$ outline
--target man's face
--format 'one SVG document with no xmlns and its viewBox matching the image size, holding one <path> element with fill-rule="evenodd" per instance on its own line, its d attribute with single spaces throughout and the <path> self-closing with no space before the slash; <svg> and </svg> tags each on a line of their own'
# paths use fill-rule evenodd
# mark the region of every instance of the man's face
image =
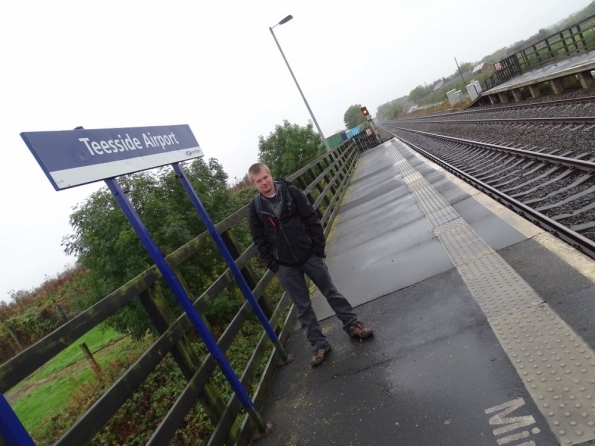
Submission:
<svg viewBox="0 0 595 446">
<path fill-rule="evenodd" d="M 272 196 L 275 192 L 275 187 L 273 183 L 273 180 L 271 176 L 266 170 L 262 169 L 259 173 L 252 175 L 252 180 L 255 186 L 256 186 L 260 193 L 266 196 Z"/>
</svg>

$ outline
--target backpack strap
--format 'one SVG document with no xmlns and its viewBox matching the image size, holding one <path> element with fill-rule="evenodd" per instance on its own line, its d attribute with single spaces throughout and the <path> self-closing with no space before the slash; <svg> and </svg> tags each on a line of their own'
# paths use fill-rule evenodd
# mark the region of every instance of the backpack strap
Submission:
<svg viewBox="0 0 595 446">
<path fill-rule="evenodd" d="M 290 183 L 285 180 L 285 184 L 276 183 L 277 189 L 283 188 L 286 192 L 283 197 L 286 202 L 286 204 L 289 209 L 293 206 L 295 199 L 294 193 L 291 190 Z M 253 202 L 254 200 L 255 210 L 261 223 L 264 221 L 264 216 L 262 212 L 262 197 L 260 193 L 257 193 L 254 197 Z"/>
<path fill-rule="evenodd" d="M 261 223 L 263 222 L 264 218 L 261 211 L 262 211 L 262 199 L 260 193 L 257 193 L 253 199 L 256 213 Z"/>
</svg>

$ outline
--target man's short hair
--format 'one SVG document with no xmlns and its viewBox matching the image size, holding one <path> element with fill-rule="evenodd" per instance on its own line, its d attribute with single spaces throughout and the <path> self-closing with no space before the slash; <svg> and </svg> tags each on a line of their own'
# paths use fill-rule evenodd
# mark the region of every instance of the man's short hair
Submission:
<svg viewBox="0 0 595 446">
<path fill-rule="evenodd" d="M 267 165 L 266 165 L 262 163 L 256 163 L 251 166 L 250 167 L 248 171 L 248 176 L 251 182 L 253 179 L 253 175 L 255 175 L 261 172 L 261 170 L 265 170 L 269 175 L 272 175 L 270 170 Z"/>
</svg>

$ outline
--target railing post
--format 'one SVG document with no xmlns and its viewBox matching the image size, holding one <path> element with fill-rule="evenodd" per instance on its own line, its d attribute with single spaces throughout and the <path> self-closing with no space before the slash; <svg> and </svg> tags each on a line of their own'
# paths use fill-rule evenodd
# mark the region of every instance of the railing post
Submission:
<svg viewBox="0 0 595 446">
<path fill-rule="evenodd" d="M 222 239 L 234 261 L 240 257 L 241 253 L 241 249 L 238 241 L 231 231 L 226 231 L 220 234 Z M 246 282 L 251 289 L 254 290 L 258 283 L 257 276 L 251 265 L 246 264 L 242 270 L 240 271 Z M 258 301 L 259 305 L 269 321 L 274 311 L 268 296 L 264 290 Z"/>
<path fill-rule="evenodd" d="M 16 335 L 11 329 L 9 325 L 6 323 L 4 324 L 8 331 L 11 336 L 17 345 L 21 352 L 25 350 L 24 349 Z"/>
<path fill-rule="evenodd" d="M 321 195 L 324 189 L 321 185 L 319 180 L 315 185 Z M 308 171 L 313 177 L 315 179 L 317 178 L 317 174 L 316 176 L 314 172 L 312 167 Z M 324 202 L 325 201 L 327 206 L 328 206 L 329 200 L 327 195 L 326 194 L 323 198 Z M 323 168 L 322 170 L 320 166 L 318 166 L 322 174 Z"/>
<path fill-rule="evenodd" d="M 332 163 L 328 162 L 328 158 L 325 158 L 322 160 L 325 164 L 324 168 L 326 169 L 330 167 Z M 337 190 L 335 185 L 331 183 L 331 190 L 335 195 L 337 191 Z M 325 176 L 324 177 L 328 184 L 330 184 L 329 174 L 325 174 Z M 331 177 L 334 176 L 333 171 L 334 167 L 329 169 L 329 173 Z"/>
<path fill-rule="evenodd" d="M 173 313 L 161 292 L 154 285 L 139 294 L 139 299 L 159 334 L 163 334 L 176 319 Z M 185 334 L 177 343 L 171 352 L 173 357 L 186 379 L 190 380 L 201 365 L 201 359 L 193 349 L 190 341 Z M 209 381 L 199 395 L 199 400 L 214 425 L 216 425 L 222 414 L 225 408 L 225 404 L 215 386 Z M 207 328 L 212 332 L 212 328 L 208 324 Z M 204 323 L 204 317 L 201 316 Z"/>
<path fill-rule="evenodd" d="M 306 190 L 308 185 L 307 184 L 301 175 L 300 177 L 296 178 L 297 181 L 301 189 L 304 191 Z M 310 203 L 314 203 L 314 199 L 311 194 L 312 193 L 306 193 L 306 195 Z M 320 219 L 321 215 L 321 214 L 319 210 L 315 209 Z"/>
<path fill-rule="evenodd" d="M 79 346 L 92 369 L 98 381 L 101 381 L 102 377 L 102 371 L 99 365 L 85 342 L 79 345 Z"/>
<path fill-rule="evenodd" d="M 541 63 L 542 61 L 538 50 L 537 49 L 536 45 L 533 45 L 534 52 L 536 55 L 536 57 L 538 61 L 538 63 Z"/>
<path fill-rule="evenodd" d="M 581 29 L 580 24 L 577 24 L 576 26 L 578 33 L 579 37 L 580 35 L 580 40 L 578 40 L 582 43 L 583 49 L 587 50 L 587 44 Z"/>
<path fill-rule="evenodd" d="M 558 34 L 562 42 L 563 47 L 567 56 L 570 56 L 570 54 L 566 40 L 566 39 L 563 34 L 563 31 Z M 572 37 L 572 33 L 570 33 L 571 35 Z"/>
</svg>

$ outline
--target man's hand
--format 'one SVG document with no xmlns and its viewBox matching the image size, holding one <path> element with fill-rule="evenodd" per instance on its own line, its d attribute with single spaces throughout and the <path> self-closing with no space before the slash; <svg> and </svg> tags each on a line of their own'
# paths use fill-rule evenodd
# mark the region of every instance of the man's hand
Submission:
<svg viewBox="0 0 595 446">
<path fill-rule="evenodd" d="M 324 251 L 324 248 L 319 248 L 315 247 L 314 249 L 313 247 L 313 255 L 323 259 L 326 258 L 326 255 Z"/>
<path fill-rule="evenodd" d="M 279 267 L 279 265 L 276 260 L 272 259 L 270 262 L 267 266 L 269 269 L 275 273 L 278 271 Z"/>
</svg>

